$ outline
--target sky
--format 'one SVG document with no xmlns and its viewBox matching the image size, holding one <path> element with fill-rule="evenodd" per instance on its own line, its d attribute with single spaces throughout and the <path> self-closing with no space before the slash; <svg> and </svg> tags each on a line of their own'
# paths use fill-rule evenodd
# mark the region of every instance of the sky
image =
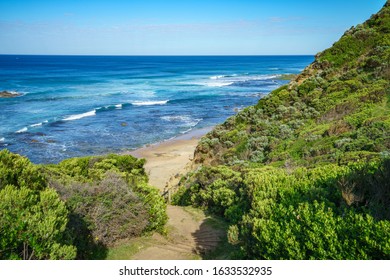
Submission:
<svg viewBox="0 0 390 280">
<path fill-rule="evenodd" d="M 384 5 L 385 0 L 212 0 L 111 0 L 107 1 L 73 0 L 0 0 L 0 54 L 95 55 L 295 55 L 314 54 L 331 46 L 349 28 L 363 22 L 379 10 Z"/>
</svg>

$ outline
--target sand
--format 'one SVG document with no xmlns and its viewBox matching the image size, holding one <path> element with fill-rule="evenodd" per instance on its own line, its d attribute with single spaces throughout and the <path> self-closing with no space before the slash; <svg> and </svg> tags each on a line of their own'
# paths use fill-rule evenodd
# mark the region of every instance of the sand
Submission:
<svg viewBox="0 0 390 280">
<path fill-rule="evenodd" d="M 218 246 L 220 240 L 225 233 L 219 229 L 216 229 L 207 222 L 210 218 L 200 210 L 189 211 L 184 207 L 169 205 L 167 207 L 167 212 L 169 219 L 167 224 L 168 232 L 168 236 L 162 236 L 154 234 L 146 249 L 142 250 L 133 256 L 132 259 L 141 260 L 176 260 L 195 259 L 202 258 L 203 253 L 213 250 Z M 189 133 L 161 143 L 151 145 L 129 152 L 133 156 L 146 159 L 145 168 L 149 177 L 149 183 L 159 189 L 162 193 L 170 187 L 174 187 L 178 183 L 181 174 L 185 174 L 191 166 L 191 161 L 193 158 L 195 149 L 200 138 L 212 129 L 212 127 L 202 129 L 193 131 Z"/>
<path fill-rule="evenodd" d="M 130 152 L 128 153 L 138 158 L 145 158 L 146 160 L 145 168 L 149 177 L 149 183 L 163 192 L 169 184 L 173 184 L 174 180 L 179 178 L 180 174 L 186 172 L 193 158 L 195 149 L 200 138 L 212 129 L 212 127 L 202 128 L 204 129 L 195 130 L 181 136 L 159 143 L 150 145 Z"/>
</svg>

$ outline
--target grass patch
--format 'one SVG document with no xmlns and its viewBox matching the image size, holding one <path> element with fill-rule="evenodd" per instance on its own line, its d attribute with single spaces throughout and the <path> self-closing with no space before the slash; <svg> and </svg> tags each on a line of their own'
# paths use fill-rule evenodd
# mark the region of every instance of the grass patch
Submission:
<svg viewBox="0 0 390 280">
<path fill-rule="evenodd" d="M 152 238 L 151 236 L 142 236 L 144 237 L 140 237 L 127 240 L 123 240 L 119 242 L 113 246 L 109 248 L 108 249 L 106 260 L 128 260 L 132 259 L 133 256 L 142 250 L 144 250 L 149 247 L 151 246 Z"/>
</svg>

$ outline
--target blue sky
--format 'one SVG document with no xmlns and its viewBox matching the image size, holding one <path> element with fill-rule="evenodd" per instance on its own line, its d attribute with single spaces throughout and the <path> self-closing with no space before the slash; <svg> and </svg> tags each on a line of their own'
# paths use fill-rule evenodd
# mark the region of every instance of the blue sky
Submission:
<svg viewBox="0 0 390 280">
<path fill-rule="evenodd" d="M 270 55 L 293 54 L 314 54 L 330 46 L 350 27 L 364 21 L 372 14 L 377 12 L 384 4 L 385 0 L 260 0 L 199 0 L 195 1 L 189 0 L 112 0 L 108 1 L 70 0 L 66 1 L 2 0 L 0 4 L 0 54 L 85 54 L 108 55 Z"/>
</svg>

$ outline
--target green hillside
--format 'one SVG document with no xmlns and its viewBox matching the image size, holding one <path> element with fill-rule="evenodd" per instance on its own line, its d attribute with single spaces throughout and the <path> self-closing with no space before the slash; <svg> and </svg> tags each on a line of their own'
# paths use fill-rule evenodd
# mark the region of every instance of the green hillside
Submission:
<svg viewBox="0 0 390 280">
<path fill-rule="evenodd" d="M 313 63 L 287 85 L 275 90 L 259 101 L 257 105 L 247 108 L 217 127 L 202 139 L 196 150 L 194 171 L 183 178 L 174 200 L 176 204 L 198 206 L 223 217 L 232 224 L 227 234 L 231 243 L 235 245 L 239 253 L 236 257 L 254 259 L 390 259 L 390 40 L 390 5 L 388 1 L 381 10 L 364 23 L 350 29 L 330 48 L 316 55 Z"/>
</svg>

